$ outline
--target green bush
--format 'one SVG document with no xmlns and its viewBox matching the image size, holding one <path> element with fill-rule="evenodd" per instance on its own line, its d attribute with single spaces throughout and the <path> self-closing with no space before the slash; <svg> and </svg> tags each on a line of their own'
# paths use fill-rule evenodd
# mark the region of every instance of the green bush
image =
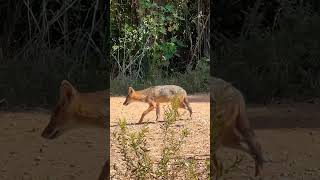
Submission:
<svg viewBox="0 0 320 180">
<path fill-rule="evenodd" d="M 205 60 L 202 60 L 194 70 L 189 70 L 185 73 L 175 73 L 173 76 L 155 75 L 148 79 L 142 79 L 126 77 L 122 77 L 120 76 L 114 79 L 110 79 L 110 92 L 114 95 L 126 95 L 128 86 L 132 86 L 133 88 L 138 90 L 150 87 L 150 86 L 170 84 L 177 85 L 182 87 L 189 93 L 198 93 L 202 92 L 206 93 L 209 91 L 208 84 L 208 80 L 210 68 L 208 64 Z"/>
<path fill-rule="evenodd" d="M 164 122 L 161 126 L 162 144 L 161 155 L 160 160 L 152 161 L 149 154 L 148 145 L 146 141 L 148 129 L 145 125 L 140 131 L 134 132 L 130 132 L 127 127 L 125 119 L 121 119 L 119 122 L 120 129 L 118 132 L 114 132 L 113 136 L 118 143 L 117 146 L 120 150 L 120 154 L 125 165 L 124 170 L 119 168 L 120 165 L 115 164 L 113 165 L 115 172 L 112 176 L 114 177 L 136 179 L 174 179 L 183 177 L 185 179 L 196 179 L 201 176 L 209 175 L 209 167 L 207 164 L 205 172 L 201 171 L 198 167 L 194 157 L 187 159 L 181 155 L 181 151 L 188 137 L 189 133 L 187 129 L 177 130 L 173 127 L 180 115 L 178 114 L 179 101 L 177 97 L 171 101 L 171 106 L 166 108 L 164 114 Z"/>
<path fill-rule="evenodd" d="M 148 0 L 142 0 L 132 4 L 128 3 L 123 4 L 121 1 L 111 0 L 111 37 L 112 41 L 111 56 L 111 92 L 116 95 L 125 95 L 129 85 L 137 89 L 142 89 L 153 85 L 170 84 L 182 85 L 188 92 L 202 92 L 208 89 L 206 84 L 206 79 L 209 74 L 209 68 L 204 65 L 208 66 L 208 62 L 204 62 L 204 57 L 207 57 L 208 43 L 206 39 L 209 6 L 205 6 L 206 0 L 199 4 L 198 2 L 187 0 L 182 0 L 166 2 L 162 1 L 156 2 Z"/>
</svg>

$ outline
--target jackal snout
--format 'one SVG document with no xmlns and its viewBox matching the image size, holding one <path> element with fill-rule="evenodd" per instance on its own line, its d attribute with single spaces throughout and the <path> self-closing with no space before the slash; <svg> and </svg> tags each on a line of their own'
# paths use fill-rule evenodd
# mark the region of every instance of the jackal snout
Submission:
<svg viewBox="0 0 320 180">
<path fill-rule="evenodd" d="M 54 139 L 58 137 L 62 134 L 62 131 L 53 127 L 54 126 L 47 126 L 41 134 L 42 137 L 46 139 Z"/>
<path fill-rule="evenodd" d="M 46 127 L 41 134 L 42 137 L 48 139 L 54 139 L 58 137 L 64 133 L 68 129 L 69 124 L 71 124 L 71 122 L 69 122 L 68 118 L 64 119 L 66 118 L 60 115 L 62 114 L 55 114 L 56 112 L 51 115 L 50 121 Z"/>
<path fill-rule="evenodd" d="M 126 99 L 123 104 L 125 106 L 127 106 L 129 104 L 127 100 L 128 99 Z"/>
<path fill-rule="evenodd" d="M 132 100 L 132 97 L 135 91 L 134 90 L 132 87 L 128 87 L 128 93 L 126 98 L 123 104 L 124 105 L 126 106 L 130 104 Z"/>
</svg>

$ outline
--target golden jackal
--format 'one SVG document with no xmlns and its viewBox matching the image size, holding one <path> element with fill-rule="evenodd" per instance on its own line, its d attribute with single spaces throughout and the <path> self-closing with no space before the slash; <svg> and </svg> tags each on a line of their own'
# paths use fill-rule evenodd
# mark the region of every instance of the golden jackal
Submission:
<svg viewBox="0 0 320 180">
<path fill-rule="evenodd" d="M 106 127 L 109 116 L 108 108 L 107 108 L 109 101 L 108 91 L 102 91 L 91 93 L 81 93 L 76 90 L 67 80 L 63 80 L 60 87 L 60 96 L 58 101 L 56 105 L 51 114 L 51 118 L 49 123 L 42 133 L 42 137 L 49 139 L 53 139 L 58 137 L 69 130 L 78 127 L 92 126 L 101 127 L 101 128 Z M 105 163 L 104 168 L 101 173 L 99 180 L 106 179 L 106 177 L 109 177 L 109 172 L 105 168 L 109 167 L 109 157 L 107 157 L 107 161 Z"/>
<path fill-rule="evenodd" d="M 187 94 L 185 90 L 182 88 L 178 86 L 174 85 L 163 85 L 161 86 L 153 86 L 143 90 L 136 91 L 131 87 L 128 88 L 128 94 L 123 104 L 124 105 L 126 106 L 132 102 L 137 101 L 144 102 L 149 104 L 149 108 L 145 111 L 143 112 L 139 122 L 140 124 L 143 120 L 144 116 L 154 109 L 155 107 L 156 109 L 156 120 L 158 120 L 160 115 L 160 103 L 167 102 L 169 102 L 173 97 L 177 96 L 180 102 L 180 108 L 183 108 L 188 110 L 190 114 L 190 118 L 192 114 L 192 108 L 191 108 L 187 98 Z"/>
<path fill-rule="evenodd" d="M 221 145 L 227 147 L 240 150 L 250 154 L 254 158 L 255 162 L 255 175 L 257 176 L 261 175 L 264 161 L 263 159 L 261 146 L 256 139 L 253 129 L 250 127 L 250 123 L 247 116 L 245 104 L 245 101 L 240 91 L 235 88 L 230 84 L 221 79 L 213 77 L 210 77 L 209 84 L 210 82 L 210 95 L 212 99 L 215 110 L 214 115 L 217 122 L 213 122 L 222 126 L 218 126 L 216 130 L 216 143 L 214 149 L 214 153 Z M 217 160 L 214 163 L 217 168 Z M 243 146 L 242 142 L 248 146 Z"/>
</svg>

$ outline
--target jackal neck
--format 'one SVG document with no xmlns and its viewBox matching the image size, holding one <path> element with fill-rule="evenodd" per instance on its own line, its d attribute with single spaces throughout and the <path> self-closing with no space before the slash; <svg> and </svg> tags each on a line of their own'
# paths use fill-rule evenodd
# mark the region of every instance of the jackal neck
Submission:
<svg viewBox="0 0 320 180">
<path fill-rule="evenodd" d="M 107 123 L 106 123 L 108 119 L 107 117 L 103 116 L 92 117 L 84 116 L 80 114 L 76 114 L 77 118 L 80 122 L 82 124 L 90 124 L 90 125 L 98 127 L 103 128 L 107 127 Z"/>
<path fill-rule="evenodd" d="M 106 103 L 88 104 L 84 102 L 78 104 L 75 111 L 75 116 L 77 116 L 77 119 L 83 123 L 96 125 L 103 128 L 108 120 L 109 114 L 108 109 L 107 105 L 108 107 L 107 101 Z"/>
<path fill-rule="evenodd" d="M 132 95 L 132 99 L 134 99 L 140 101 L 146 102 L 146 97 L 148 96 L 144 94 L 146 93 L 145 90 L 139 90 L 141 91 L 137 91 L 133 94 Z"/>
</svg>

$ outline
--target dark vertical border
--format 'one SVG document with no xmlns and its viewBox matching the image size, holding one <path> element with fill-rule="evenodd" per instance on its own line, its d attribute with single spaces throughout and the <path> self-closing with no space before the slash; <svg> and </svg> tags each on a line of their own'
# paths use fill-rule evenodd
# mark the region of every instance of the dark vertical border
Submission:
<svg viewBox="0 0 320 180">
<path fill-rule="evenodd" d="M 105 38 L 103 49 L 104 48 L 105 57 L 104 61 L 107 67 L 107 71 L 106 76 L 109 77 L 107 81 L 107 100 L 108 98 L 107 106 L 107 110 L 109 113 L 107 118 L 106 121 L 105 131 L 106 135 L 106 154 L 107 160 L 104 165 L 102 173 L 106 173 L 107 179 L 110 179 L 110 72 L 110 23 L 110 0 L 101 0 L 103 1 L 104 9 L 103 7 L 104 11 L 103 13 L 105 22 L 104 26 Z M 100 178 L 100 180 L 106 180 L 101 178 Z"/>
<path fill-rule="evenodd" d="M 213 40 L 214 26 L 214 12 L 215 14 L 214 7 L 214 0 L 211 0 L 210 3 L 210 22 L 209 20 L 210 26 L 210 37 L 209 35 L 210 41 L 210 72 L 209 76 L 213 76 L 214 72 L 214 64 L 215 60 L 213 58 L 214 44 Z M 214 179 L 213 174 L 214 164 L 213 166 L 214 155 L 214 151 L 213 143 L 214 138 L 212 133 L 213 127 L 213 120 L 214 122 L 213 115 L 213 104 L 212 99 L 210 94 L 210 178 L 208 179 Z M 209 87 L 210 93 L 212 92 L 211 90 L 212 88 L 210 80 L 209 83 Z"/>
</svg>

